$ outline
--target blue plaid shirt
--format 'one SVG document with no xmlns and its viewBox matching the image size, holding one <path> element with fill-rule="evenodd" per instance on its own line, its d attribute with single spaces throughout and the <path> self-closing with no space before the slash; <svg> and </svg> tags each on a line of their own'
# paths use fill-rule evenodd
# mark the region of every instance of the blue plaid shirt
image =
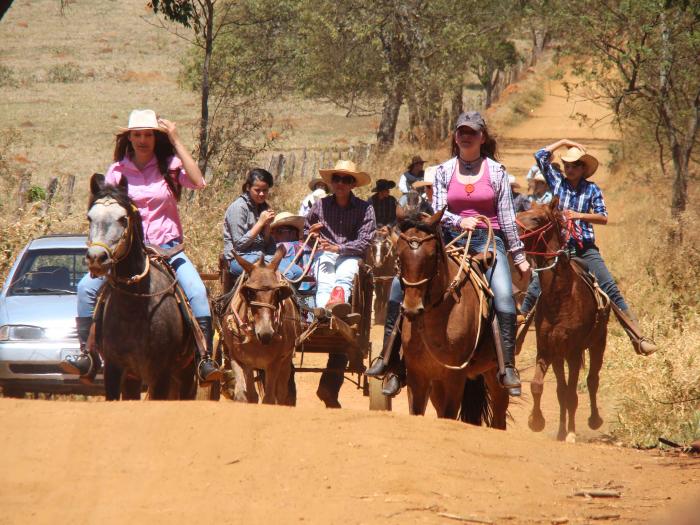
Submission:
<svg viewBox="0 0 700 525">
<path fill-rule="evenodd" d="M 543 148 L 535 153 L 535 158 L 542 174 L 546 179 L 552 194 L 559 198 L 559 207 L 563 210 L 571 210 L 582 213 L 594 213 L 607 216 L 607 211 L 604 201 L 602 192 L 596 184 L 585 179 L 581 180 L 577 188 L 573 187 L 562 174 L 551 166 L 552 153 Z M 581 228 L 583 244 L 594 244 L 595 238 L 592 224 L 577 218 L 574 222 Z M 570 244 L 575 243 L 575 239 L 571 239 Z"/>
</svg>

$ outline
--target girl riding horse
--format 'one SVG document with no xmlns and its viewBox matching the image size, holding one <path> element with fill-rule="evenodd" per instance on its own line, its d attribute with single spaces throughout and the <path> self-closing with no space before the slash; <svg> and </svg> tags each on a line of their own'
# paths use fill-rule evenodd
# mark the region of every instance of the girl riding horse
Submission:
<svg viewBox="0 0 700 525">
<path fill-rule="evenodd" d="M 128 181 L 128 195 L 138 209 L 141 217 L 146 243 L 170 250 L 183 242 L 183 233 L 177 207 L 183 187 L 194 189 L 202 189 L 207 185 L 198 166 L 179 138 L 175 123 L 156 116 L 155 112 L 147 109 L 131 111 L 128 126 L 117 135 L 114 153 L 114 163 L 109 167 L 104 181 L 110 185 L 117 185 L 123 177 Z M 176 272 L 177 279 L 189 302 L 206 341 L 206 351 L 196 357 L 199 361 L 197 368 L 200 381 L 209 382 L 221 379 L 221 373 L 216 364 L 211 358 L 213 335 L 212 321 L 206 289 L 195 267 L 181 250 L 169 259 L 169 263 Z M 61 364 L 61 368 L 68 373 L 78 374 L 87 379 L 94 377 L 98 363 L 94 349 L 87 346 L 97 295 L 106 282 L 104 277 L 94 278 L 87 273 L 78 284 L 78 316 L 76 320 L 81 353 L 67 357 Z"/>
</svg>

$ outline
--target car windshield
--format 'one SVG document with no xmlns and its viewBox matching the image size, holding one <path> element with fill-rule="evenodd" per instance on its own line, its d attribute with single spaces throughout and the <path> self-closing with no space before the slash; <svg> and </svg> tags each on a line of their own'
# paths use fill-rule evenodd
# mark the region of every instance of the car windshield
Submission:
<svg viewBox="0 0 700 525">
<path fill-rule="evenodd" d="M 79 249 L 57 249 L 31 250 L 27 251 L 13 278 L 13 282 L 8 291 L 8 295 L 51 295 L 76 294 L 78 281 L 87 273 L 87 267 L 85 261 L 85 248 Z"/>
</svg>

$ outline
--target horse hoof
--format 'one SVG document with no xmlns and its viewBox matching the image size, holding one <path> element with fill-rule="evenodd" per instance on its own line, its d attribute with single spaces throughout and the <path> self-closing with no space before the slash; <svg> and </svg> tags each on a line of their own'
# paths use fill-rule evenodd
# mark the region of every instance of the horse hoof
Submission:
<svg viewBox="0 0 700 525">
<path fill-rule="evenodd" d="M 531 414 L 528 419 L 528 425 L 530 429 L 534 432 L 541 432 L 545 427 L 545 419 L 541 415 L 537 416 Z"/>
<path fill-rule="evenodd" d="M 576 434 L 573 432 L 569 432 L 566 436 L 565 441 L 568 443 L 576 443 Z"/>
<path fill-rule="evenodd" d="M 599 416 L 590 416 L 588 420 L 588 424 L 590 429 L 595 430 L 599 429 L 602 425 L 603 423 L 603 419 Z"/>
</svg>

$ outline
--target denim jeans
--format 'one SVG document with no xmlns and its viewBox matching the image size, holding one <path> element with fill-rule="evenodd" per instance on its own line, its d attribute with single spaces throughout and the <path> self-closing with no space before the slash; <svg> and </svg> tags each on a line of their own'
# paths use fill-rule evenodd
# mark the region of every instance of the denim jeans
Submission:
<svg viewBox="0 0 700 525">
<path fill-rule="evenodd" d="M 317 284 L 316 297 L 316 306 L 325 306 L 329 300 L 332 289 L 336 286 L 342 287 L 345 295 L 345 301 L 350 303 L 350 297 L 352 290 L 353 279 L 359 270 L 359 262 L 360 258 L 355 256 L 342 256 L 333 252 L 323 252 L 313 261 L 313 269 Z"/>
<path fill-rule="evenodd" d="M 504 241 L 495 231 L 494 233 L 496 244 L 496 259 L 492 267 L 486 271 L 485 275 L 488 282 L 494 295 L 494 300 L 493 305 L 495 310 L 502 313 L 516 314 L 516 308 L 513 296 L 512 281 Z M 469 250 L 469 252 L 475 254 L 484 251 L 487 240 L 487 231 L 482 228 L 476 228 L 472 235 Z M 443 229 L 446 244 L 453 239 L 459 234 L 447 229 Z M 466 244 L 467 236 L 457 241 L 456 245 L 463 246 Z M 493 251 L 490 246 L 489 251 Z"/>
<path fill-rule="evenodd" d="M 580 248 L 570 249 L 572 254 L 582 259 L 587 263 L 589 271 L 595 276 L 601 289 L 606 293 L 613 303 L 619 307 L 623 311 L 629 309 L 614 279 L 608 269 L 597 247 L 593 244 L 588 244 Z M 540 294 L 541 290 L 538 276 L 535 274 L 529 286 L 521 309 L 523 314 L 527 314 L 532 308 L 537 298 Z"/>
<path fill-rule="evenodd" d="M 210 317 L 211 313 L 206 289 L 194 265 L 184 253 L 180 252 L 168 261 L 175 271 L 177 279 L 189 301 L 195 317 Z M 79 282 L 77 288 L 77 298 L 78 302 L 77 311 L 78 317 L 92 317 L 98 293 L 107 280 L 103 277 L 93 279 L 88 272 Z M 171 241 L 164 244 L 160 248 L 168 249 L 180 243 L 176 241 Z"/>
<path fill-rule="evenodd" d="M 293 260 L 293 256 L 282 258 L 278 267 L 280 271 L 288 270 L 283 275 L 288 279 L 298 279 L 301 275 L 303 270 L 296 263 L 287 269 L 289 263 Z M 243 274 L 244 270 L 237 261 L 234 259 L 230 261 L 229 270 L 234 277 L 234 281 L 241 275 Z M 260 258 L 262 252 L 257 252 L 239 254 L 243 259 L 251 263 L 257 262 Z M 266 264 L 270 262 L 275 255 L 265 255 L 264 259 Z"/>
</svg>

